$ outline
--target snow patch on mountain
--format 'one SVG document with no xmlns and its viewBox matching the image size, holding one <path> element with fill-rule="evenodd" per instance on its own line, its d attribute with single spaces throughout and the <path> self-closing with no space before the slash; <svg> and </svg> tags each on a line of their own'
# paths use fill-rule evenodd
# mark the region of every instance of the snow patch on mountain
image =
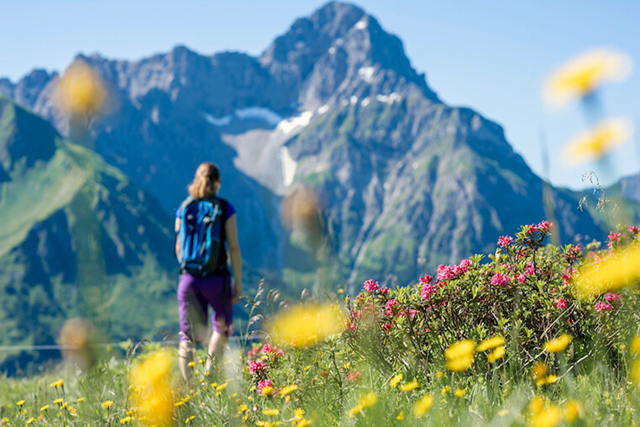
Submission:
<svg viewBox="0 0 640 427">
<path fill-rule="evenodd" d="M 207 113 L 203 113 L 204 118 L 211 124 L 219 127 L 226 126 L 230 123 L 234 116 L 233 114 L 228 115 L 221 118 L 217 118 L 212 115 Z"/>
<path fill-rule="evenodd" d="M 398 94 L 394 92 L 388 95 L 384 95 L 380 94 L 376 95 L 376 99 L 380 102 L 387 103 L 393 103 L 402 99 L 401 95 Z"/>
<path fill-rule="evenodd" d="M 297 168 L 297 163 L 291 156 L 287 147 L 283 146 L 280 151 L 280 160 L 282 169 L 283 181 L 283 185 L 286 189 L 292 184 Z"/>
<path fill-rule="evenodd" d="M 277 125 L 277 129 L 281 132 L 286 135 L 291 133 L 304 127 L 309 124 L 310 121 L 313 116 L 313 111 L 303 111 L 300 115 L 296 116 L 283 120 Z"/>
<path fill-rule="evenodd" d="M 373 76 L 375 72 L 375 68 L 373 67 L 361 67 L 358 71 L 358 73 L 366 83 L 372 83 L 373 79 Z"/>
<path fill-rule="evenodd" d="M 264 121 L 274 126 L 276 126 L 283 120 L 282 116 L 267 108 L 261 107 L 247 107 L 249 108 L 240 109 L 236 110 L 234 114 L 240 119 L 259 119 Z"/>
</svg>

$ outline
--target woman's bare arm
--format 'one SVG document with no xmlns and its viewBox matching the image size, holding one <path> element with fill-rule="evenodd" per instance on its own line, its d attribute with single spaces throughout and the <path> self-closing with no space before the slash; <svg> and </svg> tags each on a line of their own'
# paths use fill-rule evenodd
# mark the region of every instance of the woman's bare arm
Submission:
<svg viewBox="0 0 640 427">
<path fill-rule="evenodd" d="M 234 214 L 225 222 L 225 229 L 232 269 L 235 280 L 234 289 L 234 303 L 238 302 L 242 294 L 242 262 L 240 246 L 239 247 L 237 228 L 236 215 Z"/>
<path fill-rule="evenodd" d="M 175 251 L 176 257 L 180 263 L 180 247 L 179 238 L 178 240 L 177 235 L 179 232 L 180 226 L 180 222 L 181 222 L 179 218 L 176 218 L 175 223 L 176 242 L 175 247 Z"/>
</svg>

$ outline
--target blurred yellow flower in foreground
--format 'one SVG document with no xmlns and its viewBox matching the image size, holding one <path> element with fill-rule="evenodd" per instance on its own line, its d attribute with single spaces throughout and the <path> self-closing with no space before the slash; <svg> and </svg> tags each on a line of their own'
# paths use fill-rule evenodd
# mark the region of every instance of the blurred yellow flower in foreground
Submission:
<svg viewBox="0 0 640 427">
<path fill-rule="evenodd" d="M 542 410 L 531 418 L 531 426 L 536 427 L 553 427 L 559 425 L 562 421 L 562 411 L 556 406 L 551 406 L 546 409 Z"/>
<path fill-rule="evenodd" d="M 360 398 L 358 402 L 358 405 L 362 406 L 364 408 L 371 407 L 376 403 L 378 398 L 376 394 L 374 393 L 367 393 Z"/>
<path fill-rule="evenodd" d="M 298 386 L 296 385 L 290 385 L 284 387 L 280 390 L 279 395 L 281 397 L 283 397 L 289 394 L 298 389 Z"/>
<path fill-rule="evenodd" d="M 596 49 L 587 52 L 567 62 L 554 72 L 548 79 L 544 88 L 544 95 L 547 102 L 551 105 L 560 106 L 572 99 L 589 95 L 603 83 L 607 81 L 622 81 L 629 75 L 633 66 L 632 60 L 626 54 L 604 49 Z"/>
<path fill-rule="evenodd" d="M 490 363 L 494 363 L 505 355 L 505 348 L 504 346 L 500 346 L 496 348 L 492 351 L 492 352 L 488 354 L 488 362 Z"/>
<path fill-rule="evenodd" d="M 313 305 L 299 306 L 280 314 L 271 322 L 267 326 L 267 330 L 273 341 L 281 345 L 291 344 L 298 347 L 306 347 L 337 333 L 341 330 L 342 320 L 342 315 L 337 308 L 335 308 L 328 304 L 319 306 Z"/>
<path fill-rule="evenodd" d="M 391 380 L 389 385 L 390 385 L 391 388 L 394 388 L 399 384 L 403 377 L 402 373 L 395 375 Z"/>
<path fill-rule="evenodd" d="M 472 340 L 468 339 L 453 344 L 445 351 L 446 365 L 448 370 L 458 372 L 464 371 L 470 368 L 473 363 L 473 361 L 475 350 L 475 344 Z"/>
<path fill-rule="evenodd" d="M 410 382 L 400 385 L 399 390 L 403 391 L 404 392 L 409 392 L 419 387 L 419 384 L 417 380 L 415 379 Z"/>
<path fill-rule="evenodd" d="M 579 135 L 567 145 L 564 151 L 564 156 L 569 163 L 574 164 L 599 159 L 612 150 L 622 145 L 627 142 L 632 132 L 632 128 L 630 124 L 624 120 L 618 119 L 612 119 L 602 122 L 597 126 Z"/>
<path fill-rule="evenodd" d="M 505 340 L 502 336 L 497 336 L 483 341 L 479 344 L 476 350 L 478 352 L 483 352 L 487 350 L 492 349 L 496 347 L 501 346 L 505 344 Z"/>
<path fill-rule="evenodd" d="M 568 345 L 572 341 L 572 336 L 566 334 L 562 334 L 559 338 L 553 339 L 548 341 L 544 346 L 544 351 L 551 353 L 557 353 L 563 351 Z"/>
<path fill-rule="evenodd" d="M 172 352 L 166 349 L 161 349 L 145 357 L 142 361 L 135 364 L 130 373 L 130 383 L 134 393 L 133 397 L 140 414 L 139 422 L 145 425 L 167 425 L 171 423 L 174 407 L 173 403 L 172 380 L 171 371 L 175 361 Z"/>
<path fill-rule="evenodd" d="M 417 402 L 414 408 L 414 417 L 421 417 L 430 409 L 432 405 L 434 400 L 432 395 L 426 394 Z"/>
<path fill-rule="evenodd" d="M 636 354 L 639 355 L 640 355 L 640 334 L 633 339 L 631 346 L 631 351 Z"/>
<path fill-rule="evenodd" d="M 564 414 L 564 418 L 567 422 L 571 423 L 582 416 L 583 408 L 581 402 L 577 400 L 570 400 L 566 402 L 563 408 Z"/>
<path fill-rule="evenodd" d="M 56 381 L 51 383 L 50 386 L 50 387 L 54 388 L 62 387 L 64 383 L 64 380 L 62 379 L 60 379 Z"/>
<path fill-rule="evenodd" d="M 108 94 L 105 86 L 103 82 L 97 74 L 88 64 L 83 61 L 74 61 L 67 69 L 64 74 L 57 83 L 55 97 L 57 105 L 61 110 L 70 115 L 76 117 L 92 117 L 98 115 L 103 112 L 106 106 Z"/>
<path fill-rule="evenodd" d="M 360 406 L 359 404 L 350 409 L 348 414 L 352 417 L 362 412 L 363 408 L 361 404 Z"/>
<path fill-rule="evenodd" d="M 587 265 L 580 270 L 580 274 L 575 283 L 575 290 L 578 296 L 585 297 L 593 297 L 609 291 L 615 290 L 629 285 L 640 279 L 640 247 L 634 247 L 632 246 L 605 258 L 599 263 L 592 263 Z"/>
</svg>

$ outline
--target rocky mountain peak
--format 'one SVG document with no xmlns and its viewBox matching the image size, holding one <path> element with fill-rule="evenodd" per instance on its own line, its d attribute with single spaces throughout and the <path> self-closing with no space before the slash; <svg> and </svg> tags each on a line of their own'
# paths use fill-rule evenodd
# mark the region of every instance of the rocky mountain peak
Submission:
<svg viewBox="0 0 640 427">
<path fill-rule="evenodd" d="M 258 60 L 269 71 L 284 90 L 301 109 L 316 109 L 325 104 L 359 95 L 363 96 L 380 94 L 386 95 L 412 87 L 420 91 L 423 96 L 434 102 L 439 102 L 435 93 L 427 86 L 424 74 L 417 73 L 406 55 L 400 39 L 384 30 L 375 18 L 356 6 L 347 3 L 331 2 L 319 9 L 310 16 L 296 20 L 286 33 L 278 37 Z"/>
</svg>

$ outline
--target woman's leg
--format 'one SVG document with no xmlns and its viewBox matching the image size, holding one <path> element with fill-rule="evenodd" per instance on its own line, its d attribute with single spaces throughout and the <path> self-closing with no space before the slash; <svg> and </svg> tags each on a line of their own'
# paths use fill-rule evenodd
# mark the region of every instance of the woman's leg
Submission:
<svg viewBox="0 0 640 427">
<path fill-rule="evenodd" d="M 194 360 L 194 347 L 193 343 L 189 340 L 181 340 L 179 346 L 179 365 L 181 373 L 188 386 L 190 386 L 192 374 L 192 369 L 188 364 Z"/>
<path fill-rule="evenodd" d="M 228 341 L 226 320 L 222 317 L 215 320 L 216 324 L 210 339 L 208 347 L 208 355 L 206 367 L 207 372 L 210 372 L 213 365 L 217 376 L 219 373 L 223 357 L 225 347 Z"/>
</svg>

